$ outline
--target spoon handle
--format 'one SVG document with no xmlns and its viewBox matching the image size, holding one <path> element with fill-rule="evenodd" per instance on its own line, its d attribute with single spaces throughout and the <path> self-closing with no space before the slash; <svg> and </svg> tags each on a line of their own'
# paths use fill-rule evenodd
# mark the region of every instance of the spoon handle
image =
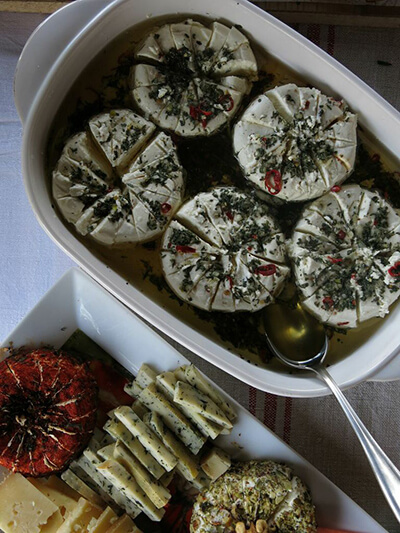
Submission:
<svg viewBox="0 0 400 533">
<path fill-rule="evenodd" d="M 359 418 L 350 404 L 338 386 L 325 367 L 319 365 L 311 369 L 316 370 L 316 374 L 329 386 L 342 408 L 354 430 L 365 452 L 374 473 L 388 502 L 398 521 L 400 522 L 400 472 L 391 461 L 376 442 Z"/>
</svg>

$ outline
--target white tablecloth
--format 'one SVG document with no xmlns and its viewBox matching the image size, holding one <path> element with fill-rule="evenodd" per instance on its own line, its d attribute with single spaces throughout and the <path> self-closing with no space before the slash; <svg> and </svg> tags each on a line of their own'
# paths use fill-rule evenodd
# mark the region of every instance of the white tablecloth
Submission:
<svg viewBox="0 0 400 533">
<path fill-rule="evenodd" d="M 24 192 L 20 167 L 21 126 L 13 104 L 12 83 L 17 59 L 28 37 L 44 16 L 29 14 L 0 14 L 0 181 L 1 185 L 0 204 L 0 243 L 2 255 L 0 262 L 0 278 L 2 285 L 0 300 L 0 339 L 4 338 L 44 294 L 73 263 L 50 240 L 36 221 Z M 241 383 L 181 348 L 178 348 L 262 421 L 325 474 L 355 500 L 390 532 L 399 532 L 400 528 L 383 498 L 357 441 L 334 399 L 330 397 L 315 400 L 285 399 L 262 393 Z M 391 29 L 343 28 L 312 25 L 302 25 L 297 29 L 337 58 L 373 87 L 396 107 L 400 109 L 400 71 L 399 67 L 400 31 Z M 394 462 L 400 466 L 400 382 L 390 383 L 365 383 L 349 391 L 347 395 L 358 413 Z M 378 61 L 389 62 L 391 66 L 378 65 Z"/>
</svg>

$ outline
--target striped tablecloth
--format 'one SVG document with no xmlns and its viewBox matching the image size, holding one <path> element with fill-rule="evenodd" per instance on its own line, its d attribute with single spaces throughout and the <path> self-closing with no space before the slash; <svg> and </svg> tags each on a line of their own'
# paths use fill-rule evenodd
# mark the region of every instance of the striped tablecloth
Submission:
<svg viewBox="0 0 400 533">
<path fill-rule="evenodd" d="M 0 265 L 0 278 L 2 285 L 0 301 L 0 337 L 4 338 L 54 282 L 73 264 L 48 238 L 35 220 L 23 190 L 20 167 L 21 127 L 13 104 L 12 85 L 13 74 L 20 51 L 34 28 L 44 19 L 44 15 L 1 13 L 0 18 L 0 165 L 0 247 L 2 254 Z M 182 352 L 243 405 L 346 492 L 390 532 L 399 532 L 400 528 L 389 510 L 357 441 L 334 399 L 330 397 L 309 400 L 283 398 L 260 392 L 240 382 L 177 346 Z M 400 109 L 400 71 L 399 67 L 400 31 L 395 29 L 328 26 L 300 24 L 296 29 L 347 66 L 373 87 L 396 107 Z M 400 466 L 400 382 L 388 383 L 364 383 L 346 394 L 356 410 L 394 462 Z M 382 61 L 391 64 L 383 66 Z"/>
</svg>

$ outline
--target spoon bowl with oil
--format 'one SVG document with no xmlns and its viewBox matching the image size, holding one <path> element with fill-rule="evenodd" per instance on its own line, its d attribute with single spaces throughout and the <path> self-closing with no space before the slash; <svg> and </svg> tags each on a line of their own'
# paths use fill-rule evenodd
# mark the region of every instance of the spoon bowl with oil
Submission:
<svg viewBox="0 0 400 533">
<path fill-rule="evenodd" d="M 294 306 L 282 304 L 272 304 L 265 309 L 263 316 L 266 340 L 271 352 L 282 362 L 287 366 L 301 370 L 311 371 L 330 388 L 342 408 L 358 438 L 370 463 L 372 469 L 389 504 L 400 524 L 400 472 L 379 446 L 359 418 L 335 381 L 324 365 L 324 360 L 328 352 L 329 343 L 324 326 L 298 304 Z"/>
</svg>

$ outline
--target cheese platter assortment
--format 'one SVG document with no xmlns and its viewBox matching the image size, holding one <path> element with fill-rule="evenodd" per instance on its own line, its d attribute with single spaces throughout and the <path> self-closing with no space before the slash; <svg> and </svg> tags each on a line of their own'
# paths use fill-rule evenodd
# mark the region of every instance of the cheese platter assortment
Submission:
<svg viewBox="0 0 400 533">
<path fill-rule="evenodd" d="M 45 532 L 70 533 L 210 532 L 216 530 L 238 533 L 278 531 L 323 532 L 316 522 L 333 527 L 357 528 L 369 533 L 384 531 L 335 487 L 212 383 L 206 377 L 94 282 L 79 271 L 70 271 L 5 341 L 2 364 L 6 367 L 7 380 L 2 388 L 3 407 L 0 417 L 1 447 L 0 526 L 5 533 Z M 335 493 L 334 507 L 340 504 L 341 514 L 332 509 L 332 489 Z M 146 346 L 151 346 L 153 353 L 146 356 Z M 110 328 L 110 317 L 118 320 L 116 324 Z M 100 347 L 88 335 L 103 343 Z M 28 401 L 18 401 L 22 393 Z M 48 342 L 40 340 L 46 333 Z M 43 401 L 33 404 L 34 397 Z"/>
</svg>

